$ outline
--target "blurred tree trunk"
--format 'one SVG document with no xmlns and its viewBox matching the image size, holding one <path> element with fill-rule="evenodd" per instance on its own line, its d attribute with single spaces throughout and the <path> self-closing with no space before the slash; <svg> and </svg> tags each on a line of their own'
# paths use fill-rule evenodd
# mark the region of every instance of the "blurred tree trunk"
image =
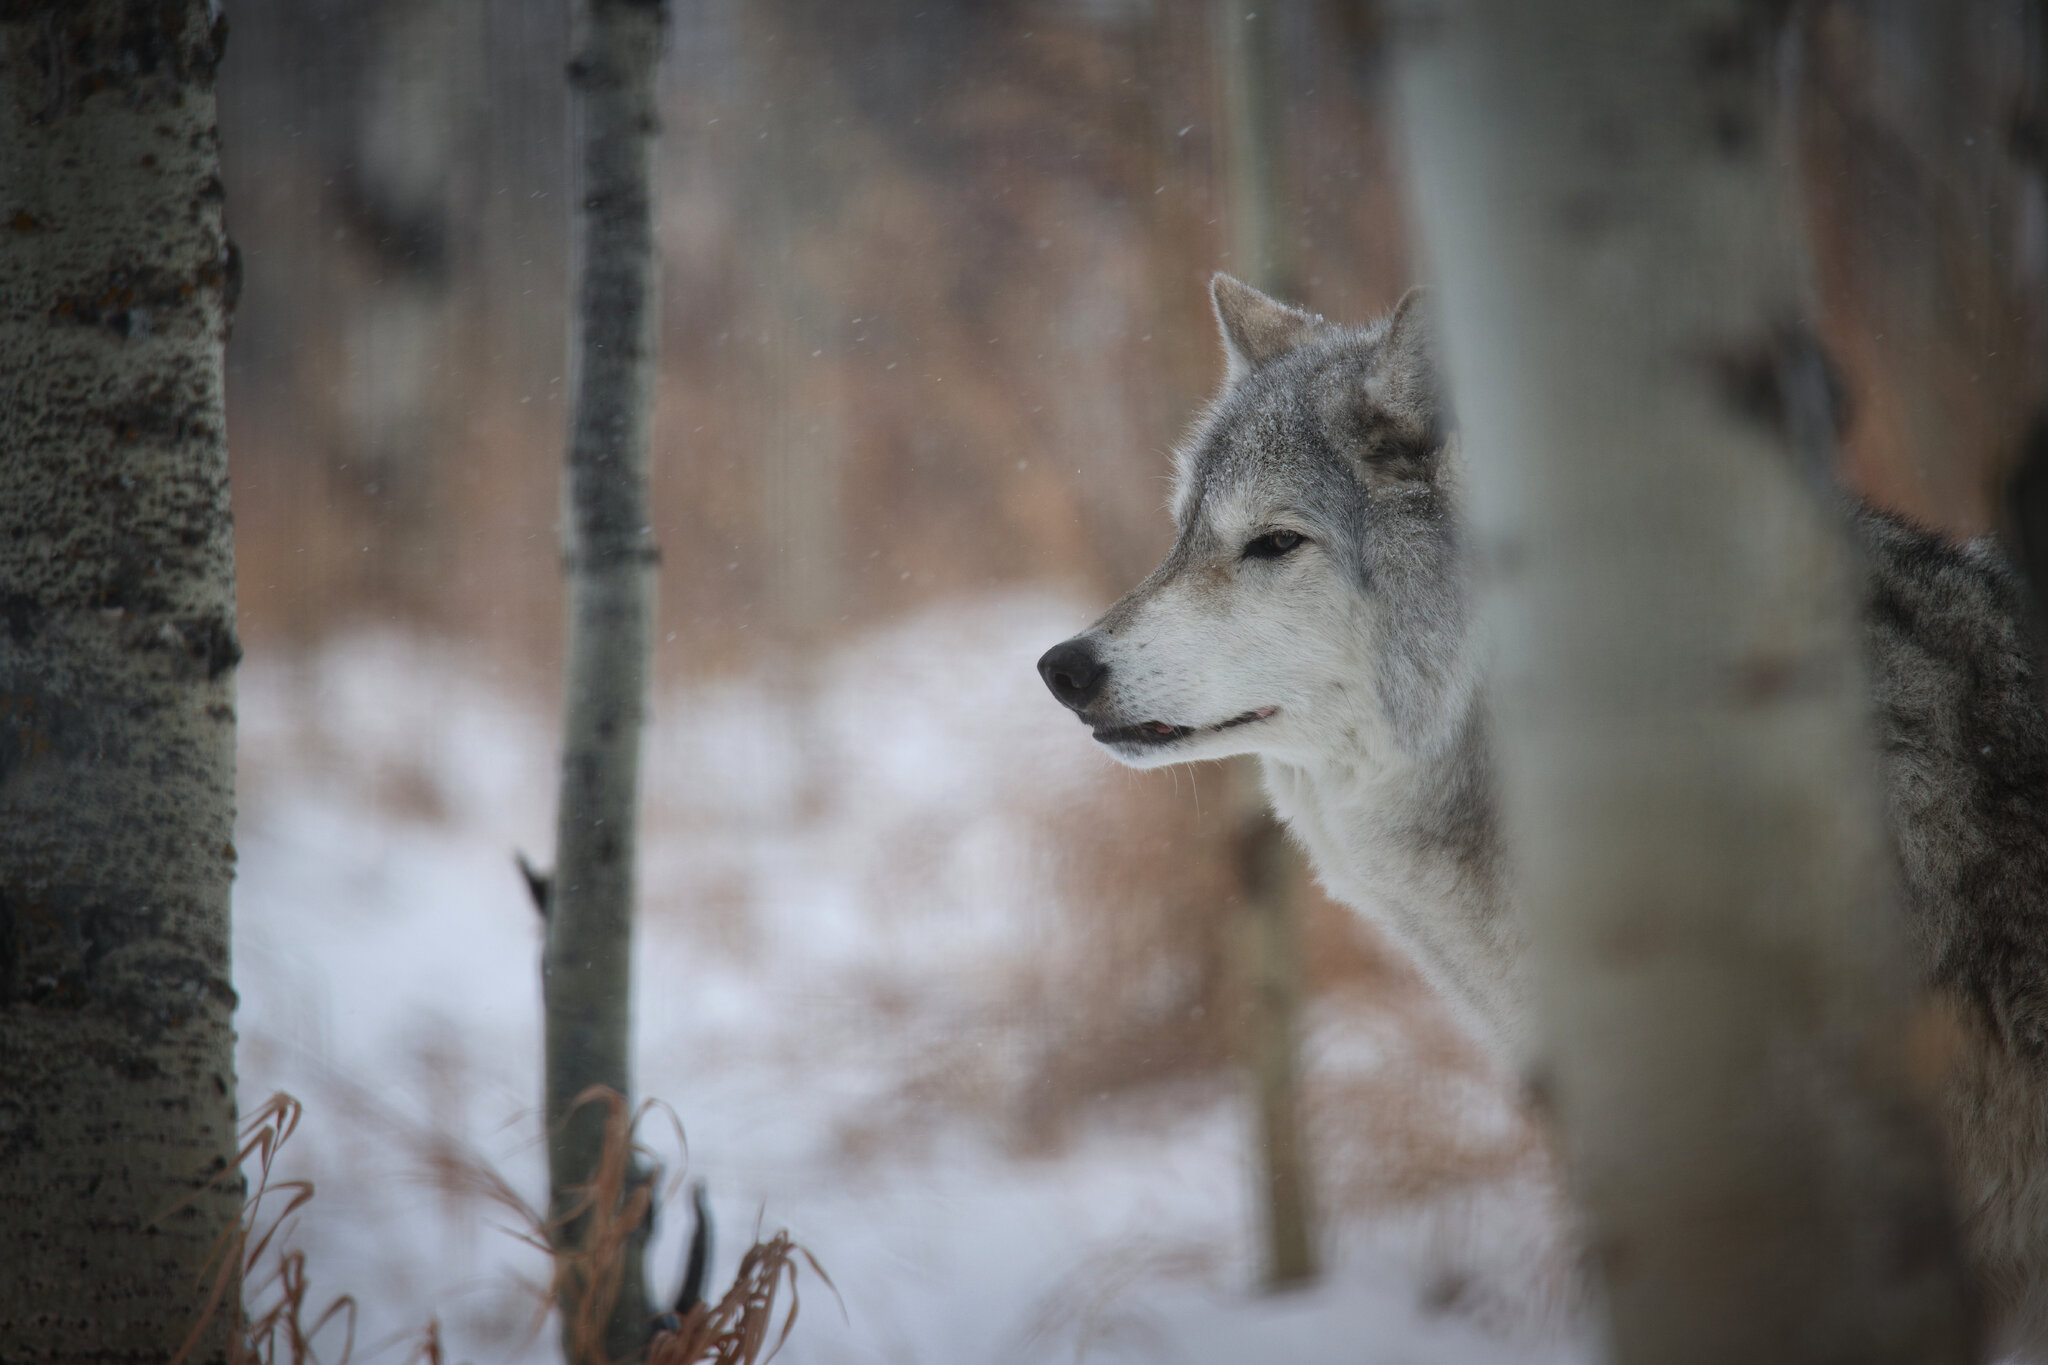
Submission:
<svg viewBox="0 0 2048 1365">
<path fill-rule="evenodd" d="M 1275 1289 L 1310 1282 L 1318 1273 L 1310 1159 L 1302 1126 L 1299 1069 L 1301 1000 L 1305 992 L 1301 940 L 1301 860 L 1266 803 L 1256 762 L 1243 758 L 1233 765 L 1241 913 L 1236 942 L 1246 1008 L 1245 1039 L 1256 1104 L 1267 1285 Z M 1211 10 L 1228 130 L 1226 183 L 1233 269 L 1248 283 L 1279 298 L 1298 298 L 1293 225 L 1285 176 L 1284 83 L 1279 27 L 1288 7 L 1275 0 L 1249 11 L 1237 0 L 1214 0 Z"/>
<path fill-rule="evenodd" d="M 1974 1346 L 1934 1144 L 1901 1074 L 1904 1000 L 1854 607 L 1860 587 L 1835 509 L 1811 491 L 1832 443 L 1819 351 L 1806 337 L 1772 101 L 1773 35 L 1748 1 L 1440 0 L 1404 19 L 1398 83 L 1422 230 L 1440 279 L 1448 371 L 1469 454 L 1478 560 L 1492 571 L 1505 812 L 1534 944 L 1542 1052 L 1530 1078 L 1558 1116 L 1606 1288 L 1615 1359 L 1632 1362 L 1964 1362 Z"/>
<path fill-rule="evenodd" d="M 574 403 L 565 481 L 564 561 L 569 590 L 564 738 L 554 871 L 543 965 L 549 1166 L 556 1249 L 573 1267 L 560 1298 L 565 1359 L 576 1365 L 602 1354 L 619 1361 L 644 1350 L 651 1328 L 642 1257 L 647 1227 L 640 1219 L 625 1244 L 617 1283 L 576 1253 L 619 1208 L 572 1214 L 594 1187 L 610 1115 L 603 1104 L 577 1102 L 594 1086 L 630 1101 L 631 974 L 641 739 L 648 683 L 657 556 L 648 491 L 653 388 L 656 371 L 656 263 L 653 244 L 652 151 L 657 122 L 655 75 L 665 14 L 659 0 L 583 0 L 577 11 L 572 75 L 579 276 L 572 354 Z M 601 1342 L 590 1340 L 590 1316 L 604 1323 Z M 628 1195 L 645 1176 L 636 1170 L 628 1176 Z"/>
<path fill-rule="evenodd" d="M 361 16 L 371 33 L 343 165 L 336 169 L 337 192 L 369 266 L 368 277 L 340 301 L 350 478 L 370 504 L 373 540 L 364 565 L 371 589 L 388 602 L 420 602 L 449 570 L 453 549 L 434 534 L 447 522 L 442 471 L 452 436 L 447 412 L 462 389 L 452 304 L 457 262 L 472 243 L 461 240 L 458 189 L 463 186 L 466 157 L 477 151 L 469 125 L 480 107 L 477 63 L 485 17 L 480 0 L 386 0 Z"/>
<path fill-rule="evenodd" d="M 838 215 L 850 167 L 857 165 L 864 121 L 849 102 L 822 50 L 833 41 L 831 24 L 863 21 L 781 4 L 747 6 L 741 17 L 743 53 L 762 94 L 761 135 L 740 186 L 753 268 L 766 285 L 760 410 L 766 417 L 762 444 L 755 457 L 764 543 L 772 548 L 769 579 L 773 635 L 796 651 L 795 665 L 776 670 L 798 694 L 809 687 L 806 664 L 842 613 L 841 488 L 847 445 L 840 365 L 850 332 L 843 311 L 816 278 L 814 243 Z"/>
<path fill-rule="evenodd" d="M 1232 273 L 1260 290 L 1291 301 L 1299 297 L 1297 234 L 1287 173 L 1286 107 L 1289 97 L 1281 48 L 1281 24 L 1292 7 L 1286 4 L 1248 6 L 1240 0 L 1212 0 L 1211 15 L 1226 125 L 1227 192 Z"/>
<path fill-rule="evenodd" d="M 0 1353 L 12 1361 L 169 1360 L 192 1330 L 206 1296 L 202 1270 L 239 1213 L 228 901 L 233 872 L 235 666 L 238 661 L 222 386 L 223 343 L 233 272 L 223 225 L 213 82 L 223 39 L 205 3 L 95 3 L 8 4 L 0 19 L 0 373 L 8 376 L 0 423 L 0 849 L 0 1265 Z M 223 1360 L 240 1305 L 233 1290 L 193 1359 Z"/>
</svg>

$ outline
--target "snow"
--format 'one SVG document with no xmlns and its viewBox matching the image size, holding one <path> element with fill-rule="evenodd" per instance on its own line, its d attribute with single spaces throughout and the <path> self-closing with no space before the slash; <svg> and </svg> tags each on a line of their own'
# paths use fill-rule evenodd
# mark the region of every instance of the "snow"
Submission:
<svg viewBox="0 0 2048 1365">
<path fill-rule="evenodd" d="M 831 1274 L 840 1298 L 804 1272 L 802 1318 L 782 1358 L 800 1364 L 1098 1361 L 1485 1362 L 1586 1359 L 1565 1301 L 1555 1197 L 1536 1162 L 1517 1158 L 1411 1197 L 1345 1196 L 1381 1188 L 1388 1149 L 1342 1138 L 1415 1114 L 1424 1142 L 1513 1145 L 1514 1118 L 1495 1086 L 1471 1071 L 1413 1083 L 1416 1029 L 1403 1004 L 1325 997 L 1313 1015 L 1305 1060 L 1329 1153 L 1328 1275 L 1312 1292 L 1258 1293 L 1245 1116 L 1226 1076 L 1180 1080 L 1143 1099 L 1106 1096 L 1060 1141 L 1020 1144 L 1013 1121 L 1036 1047 L 1030 1014 L 1007 1006 L 1019 979 L 1078 950 L 1060 904 L 1061 833 L 1076 819 L 1111 819 L 1122 778 L 1043 697 L 1030 662 L 1085 614 L 1057 598 L 1012 595 L 932 610 L 798 666 L 673 686 L 657 697 L 648 745 L 636 1029 L 639 1086 L 672 1106 L 687 1134 L 687 1163 L 662 1119 L 645 1130 L 670 1167 L 710 1182 L 722 1286 L 753 1228 L 788 1228 Z M 254 652 L 241 673 L 242 793 L 236 944 L 243 1109 L 284 1088 L 307 1105 L 277 1173 L 316 1182 L 290 1238 L 307 1256 L 316 1301 L 349 1291 L 359 1302 L 358 1359 L 403 1360 L 429 1319 L 439 1317 L 452 1361 L 550 1360 L 554 1334 L 533 1320 L 545 1260 L 511 1233 L 512 1213 L 435 1177 L 436 1162 L 456 1148 L 496 1167 L 530 1204 L 541 1203 L 545 1172 L 537 1141 L 539 924 L 511 859 L 516 847 L 544 861 L 552 826 L 554 716 L 456 641 L 359 632 L 290 659 Z M 657 1227 L 655 1284 L 674 1285 L 685 1231 L 677 1219 Z M 1352 1124 L 1343 1095 L 1370 1095 L 1376 1122 Z"/>
</svg>

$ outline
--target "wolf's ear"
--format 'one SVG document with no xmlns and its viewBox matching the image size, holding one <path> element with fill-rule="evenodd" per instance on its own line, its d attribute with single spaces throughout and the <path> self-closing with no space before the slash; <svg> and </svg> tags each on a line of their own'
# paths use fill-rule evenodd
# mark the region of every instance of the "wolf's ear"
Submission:
<svg viewBox="0 0 2048 1365">
<path fill-rule="evenodd" d="M 1234 384 L 1278 358 L 1292 352 L 1325 327 L 1322 318 L 1294 309 L 1224 273 L 1212 277 L 1211 292 L 1225 347 L 1227 361 L 1226 384 Z"/>
<path fill-rule="evenodd" d="M 1329 430 L 1355 454 L 1362 477 L 1412 480 L 1432 478 L 1448 427 L 1434 361 L 1433 298 L 1419 287 L 1405 294 L 1392 313 L 1367 336 L 1373 347 L 1365 357 L 1359 381 L 1329 391 L 1323 415 Z"/>
<path fill-rule="evenodd" d="M 1405 292 L 1383 325 L 1367 395 L 1379 406 L 1399 416 L 1421 418 L 1426 415 L 1429 426 L 1438 425 L 1436 414 L 1438 403 L 1434 358 L 1434 298 L 1428 289 L 1418 285 Z"/>
</svg>

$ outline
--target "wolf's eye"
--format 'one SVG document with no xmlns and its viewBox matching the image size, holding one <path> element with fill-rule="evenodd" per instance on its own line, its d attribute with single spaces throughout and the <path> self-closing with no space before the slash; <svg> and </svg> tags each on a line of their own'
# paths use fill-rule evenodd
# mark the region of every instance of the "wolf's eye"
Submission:
<svg viewBox="0 0 2048 1365">
<path fill-rule="evenodd" d="M 1243 551 L 1244 558 L 1277 559 L 1297 548 L 1304 540 L 1304 536 L 1289 530 L 1274 530 L 1254 539 L 1246 544 Z"/>
</svg>

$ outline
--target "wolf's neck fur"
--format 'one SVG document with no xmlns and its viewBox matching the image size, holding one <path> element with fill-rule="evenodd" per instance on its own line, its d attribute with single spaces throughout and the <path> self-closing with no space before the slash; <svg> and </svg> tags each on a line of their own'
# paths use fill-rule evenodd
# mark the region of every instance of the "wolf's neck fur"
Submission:
<svg viewBox="0 0 2048 1365">
<path fill-rule="evenodd" d="M 1524 932 L 1504 879 L 1484 711 L 1475 700 L 1449 743 L 1426 757 L 1337 749 L 1313 766 L 1298 766 L 1267 755 L 1263 761 L 1267 788 L 1276 811 L 1307 850 L 1319 879 L 1335 897 L 1379 924 L 1410 950 L 1424 972 L 1462 1012 L 1475 1032 L 1507 1058 L 1520 1054 L 1529 1029 Z"/>
</svg>

